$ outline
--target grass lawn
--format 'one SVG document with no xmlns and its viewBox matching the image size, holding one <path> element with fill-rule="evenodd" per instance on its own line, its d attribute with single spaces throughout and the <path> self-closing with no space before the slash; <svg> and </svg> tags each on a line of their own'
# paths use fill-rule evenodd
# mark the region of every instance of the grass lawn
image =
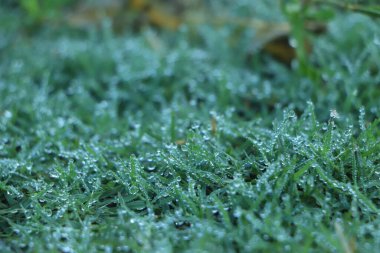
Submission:
<svg viewBox="0 0 380 253">
<path fill-rule="evenodd" d="M 352 12 L 338 12 L 326 23 L 327 31 L 311 38 L 313 50 L 307 56 L 306 70 L 302 68 L 302 58 L 295 58 L 289 66 L 260 51 L 251 51 L 255 33 L 250 29 L 237 29 L 233 24 L 216 26 L 205 24 L 192 28 L 183 26 L 176 32 L 150 28 L 138 31 L 114 32 L 109 23 L 105 22 L 97 28 L 80 29 L 50 25 L 34 26 L 27 22 L 21 9 L 0 6 L 0 252 L 268 252 L 378 252 L 380 246 L 380 20 Z M 250 1 L 241 1 L 243 7 L 230 12 L 249 16 Z M 272 7 L 261 4 L 263 13 Z"/>
</svg>

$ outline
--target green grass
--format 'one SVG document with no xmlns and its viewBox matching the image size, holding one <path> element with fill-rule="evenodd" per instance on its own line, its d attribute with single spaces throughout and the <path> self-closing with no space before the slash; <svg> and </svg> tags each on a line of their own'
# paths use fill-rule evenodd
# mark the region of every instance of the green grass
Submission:
<svg viewBox="0 0 380 253">
<path fill-rule="evenodd" d="M 321 78 L 314 79 L 261 54 L 253 63 L 245 60 L 253 34 L 245 32 L 233 47 L 224 42 L 233 34 L 234 27 L 213 28 L 201 26 L 196 36 L 185 28 L 175 35 L 148 31 L 137 34 L 114 35 L 106 26 L 101 29 L 84 32 L 44 29 L 26 35 L 17 24 L 17 15 L 3 10 L 0 39 L 0 252 L 346 252 L 376 252 L 380 247 L 380 120 L 379 21 L 356 14 L 338 14 L 329 24 L 328 32 L 313 40 L 314 49 L 309 60 Z M 152 40 L 162 45 L 159 49 L 152 44 Z"/>
</svg>

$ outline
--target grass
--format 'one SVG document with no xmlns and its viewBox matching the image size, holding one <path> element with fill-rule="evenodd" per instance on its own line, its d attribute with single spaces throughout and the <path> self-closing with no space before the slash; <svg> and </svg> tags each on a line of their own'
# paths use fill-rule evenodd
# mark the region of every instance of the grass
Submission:
<svg viewBox="0 0 380 253">
<path fill-rule="evenodd" d="M 0 192 L 0 252 L 346 252 L 374 252 L 380 248 L 380 167 L 380 122 L 379 21 L 357 14 L 338 14 L 329 24 L 328 32 L 313 40 L 314 49 L 309 58 L 321 78 L 315 79 L 261 54 L 255 62 L 248 62 L 244 59 L 253 35 L 248 32 L 232 47 L 224 43 L 233 32 L 233 27 L 214 29 L 206 25 L 200 27 L 196 39 L 191 31 L 184 28 L 174 35 L 147 30 L 138 34 L 115 35 L 107 26 L 80 34 L 75 31 L 43 29 L 32 35 L 23 35 L 17 24 L 17 15 L 2 10 L 3 22 L 0 31 Z"/>
</svg>

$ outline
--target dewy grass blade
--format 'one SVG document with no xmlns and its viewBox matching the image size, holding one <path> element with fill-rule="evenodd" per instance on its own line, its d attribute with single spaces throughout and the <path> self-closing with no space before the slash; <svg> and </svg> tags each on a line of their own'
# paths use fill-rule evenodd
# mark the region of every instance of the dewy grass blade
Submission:
<svg viewBox="0 0 380 253">
<path fill-rule="evenodd" d="M 370 210 L 375 213 L 379 215 L 379 209 L 363 194 L 354 186 L 354 187 L 349 184 L 345 184 L 330 178 L 329 178 L 319 166 L 318 167 L 317 165 L 316 170 L 323 182 L 333 189 L 338 191 L 349 195 L 354 198 L 356 198 Z"/>
<path fill-rule="evenodd" d="M 142 1 L 97 1 L 92 6 L 100 16 L 105 5 L 119 6 L 106 10 L 107 19 L 102 24 L 79 28 L 66 26 L 63 20 L 44 9 L 36 24 L 15 1 L 5 0 L 0 6 L 0 252 L 274 252 L 339 252 L 350 247 L 358 252 L 377 252 L 380 247 L 379 229 L 380 225 L 380 144 L 379 72 L 380 38 L 379 21 L 364 15 L 335 12 L 323 5 L 287 1 L 287 7 L 299 16 L 287 20 L 306 22 L 287 24 L 276 0 L 260 1 L 199 1 L 195 4 L 184 4 L 179 1 L 162 2 L 162 9 L 178 12 L 185 17 L 203 20 L 222 12 L 228 22 L 212 22 L 199 25 L 184 24 L 174 32 L 153 25 L 132 7 Z M 256 40 L 261 40 L 266 27 L 284 26 L 298 30 L 296 40 L 287 32 L 278 44 L 293 48 L 305 43 L 309 49 L 297 48 L 299 57 L 286 64 L 254 46 Z M 80 7 L 70 0 L 60 0 L 68 8 L 53 10 L 63 15 Z M 140 13 L 152 19 L 157 6 L 147 3 Z M 239 21 L 259 18 L 263 28 L 257 33 L 255 24 L 242 26 Z M 320 34 L 311 34 L 305 29 L 314 25 L 326 27 Z M 334 229 L 334 222 L 342 226 Z"/>
</svg>

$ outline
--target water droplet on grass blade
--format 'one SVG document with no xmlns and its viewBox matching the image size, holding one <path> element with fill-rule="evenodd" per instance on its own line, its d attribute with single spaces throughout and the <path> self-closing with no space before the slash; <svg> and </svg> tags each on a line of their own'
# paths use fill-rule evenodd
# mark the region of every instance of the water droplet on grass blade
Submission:
<svg viewBox="0 0 380 253">
<path fill-rule="evenodd" d="M 366 129 L 365 124 L 365 108 L 363 107 L 361 107 L 359 113 L 360 111 L 359 118 L 359 125 L 361 130 L 364 131 Z"/>
<path fill-rule="evenodd" d="M 59 173 L 57 172 L 50 172 L 49 176 L 54 179 L 58 179 L 59 177 Z"/>
<path fill-rule="evenodd" d="M 139 189 L 137 189 L 139 188 L 135 186 L 131 186 L 129 189 L 130 194 L 135 195 L 133 194 L 137 194 Z"/>
<path fill-rule="evenodd" d="M 150 166 L 146 168 L 148 172 L 153 172 L 158 168 L 155 166 Z"/>
</svg>

